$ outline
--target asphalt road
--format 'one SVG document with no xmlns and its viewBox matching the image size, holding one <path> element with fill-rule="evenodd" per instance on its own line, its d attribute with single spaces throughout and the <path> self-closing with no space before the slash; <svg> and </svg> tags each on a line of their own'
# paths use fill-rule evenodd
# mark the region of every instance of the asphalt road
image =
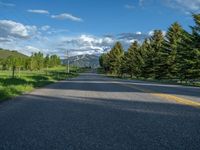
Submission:
<svg viewBox="0 0 200 150">
<path fill-rule="evenodd" d="M 200 150 L 200 107 L 196 106 L 200 103 L 200 89 L 198 88 L 159 84 L 135 81 L 112 79 L 93 73 L 85 73 L 74 79 L 59 82 L 40 89 L 6 102 L 0 103 L 0 150 Z M 188 105 L 186 101 L 195 102 L 193 107 Z"/>
</svg>

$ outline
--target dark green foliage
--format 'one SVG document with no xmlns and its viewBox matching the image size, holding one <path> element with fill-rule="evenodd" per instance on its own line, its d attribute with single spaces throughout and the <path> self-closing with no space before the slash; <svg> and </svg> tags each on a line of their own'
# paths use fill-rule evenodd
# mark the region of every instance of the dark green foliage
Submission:
<svg viewBox="0 0 200 150">
<path fill-rule="evenodd" d="M 181 48 L 179 52 L 179 74 L 181 79 L 184 80 L 188 81 L 195 80 L 200 78 L 200 15 L 193 15 L 195 26 L 190 28 L 193 30 L 191 34 L 185 31 L 184 32 L 183 37 L 183 41 L 181 44 Z"/>
<path fill-rule="evenodd" d="M 109 61 L 108 54 L 102 54 L 99 59 L 99 63 L 102 68 L 107 72 L 110 70 L 109 63 Z"/>
<path fill-rule="evenodd" d="M 124 50 L 120 42 L 116 42 L 116 43 L 113 47 L 110 52 L 106 54 L 102 54 L 99 59 L 100 66 L 104 69 L 104 71 L 108 72 L 112 74 L 120 75 L 121 77 L 122 73 L 121 70 L 123 61 L 124 51 Z"/>
<path fill-rule="evenodd" d="M 139 46 L 138 42 L 134 42 L 130 47 L 128 50 L 126 59 L 127 67 L 127 72 L 132 76 L 130 77 L 136 76 L 138 78 L 141 74 L 142 69 L 141 71 L 141 69 L 144 63 L 143 56 L 143 55 Z"/>
<path fill-rule="evenodd" d="M 150 73 L 153 72 L 153 67 L 149 67 L 152 66 L 152 55 L 153 57 L 152 53 L 153 53 L 151 48 L 150 41 L 147 39 L 145 39 L 140 48 L 142 53 L 143 61 L 144 64 L 142 65 L 141 72 L 141 77 L 146 78 L 150 77 Z"/>
<path fill-rule="evenodd" d="M 178 72 L 178 60 L 177 58 L 179 53 L 178 53 L 181 49 L 180 45 L 183 41 L 183 37 L 184 31 L 180 25 L 176 22 L 173 24 L 172 24 L 170 28 L 169 28 L 164 40 L 163 47 L 161 50 L 161 60 L 159 66 L 160 69 L 158 70 L 161 72 L 160 76 L 161 74 L 160 78 L 167 78 L 172 79 L 177 78 Z"/>
<path fill-rule="evenodd" d="M 151 56 L 151 60 L 149 61 L 153 61 L 149 64 L 153 65 L 150 67 L 152 68 L 150 73 L 153 78 L 160 79 L 162 75 L 162 73 L 160 69 L 161 69 L 160 66 L 161 61 L 162 63 L 161 56 L 161 52 L 163 45 L 164 38 L 163 34 L 161 30 L 155 30 L 153 35 L 150 39 L 150 43 L 151 49 L 152 52 L 150 58 Z"/>
<path fill-rule="evenodd" d="M 47 55 L 45 58 L 44 56 L 41 52 L 35 53 L 34 53 L 29 57 L 15 51 L 1 50 L 0 48 L 0 54 L 2 54 L 0 58 L 0 69 L 3 70 L 11 70 L 12 72 L 12 76 L 14 79 L 16 70 L 19 72 L 22 70 L 38 71 L 44 69 L 55 67 L 60 65 L 61 63 L 61 62 L 60 58 L 56 55 L 50 55 L 52 56 Z"/>
<path fill-rule="evenodd" d="M 124 50 L 120 42 L 117 42 L 108 54 L 108 61 L 109 69 L 110 73 L 120 75 L 121 73 L 120 71 L 122 58 L 124 54 Z"/>
<path fill-rule="evenodd" d="M 200 14 L 193 14 L 195 25 L 191 27 L 192 32 L 190 33 L 186 31 L 176 22 L 171 25 L 165 36 L 161 30 L 155 30 L 153 35 L 149 38 L 144 40 L 144 41 L 141 45 L 136 42 L 132 43 L 128 51 L 124 52 L 122 46 L 118 43 L 113 47 L 109 53 L 103 54 L 100 58 L 100 63 L 101 67 L 103 67 L 105 71 L 113 74 L 120 75 L 124 74 L 129 75 L 132 77 L 141 78 L 162 79 L 179 80 L 188 82 L 189 81 L 194 81 L 200 79 Z"/>
</svg>

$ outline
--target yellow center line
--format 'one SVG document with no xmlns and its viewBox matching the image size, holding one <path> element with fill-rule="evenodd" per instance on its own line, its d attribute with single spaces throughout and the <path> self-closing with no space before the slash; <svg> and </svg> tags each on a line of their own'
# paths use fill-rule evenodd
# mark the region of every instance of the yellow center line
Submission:
<svg viewBox="0 0 200 150">
<path fill-rule="evenodd" d="M 153 91 L 150 90 L 137 87 L 138 86 L 124 84 L 119 82 L 113 82 L 119 84 L 123 86 L 138 90 L 144 92 L 148 93 L 154 96 L 165 99 L 166 100 L 176 102 L 180 104 L 187 105 L 200 108 L 200 102 L 192 101 L 192 100 L 180 97 L 170 94 L 161 93 L 157 93 Z"/>
</svg>

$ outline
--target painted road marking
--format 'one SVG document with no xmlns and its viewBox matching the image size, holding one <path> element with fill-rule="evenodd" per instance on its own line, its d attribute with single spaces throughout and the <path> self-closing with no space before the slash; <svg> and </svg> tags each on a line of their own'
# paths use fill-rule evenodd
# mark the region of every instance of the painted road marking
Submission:
<svg viewBox="0 0 200 150">
<path fill-rule="evenodd" d="M 200 108 L 200 102 L 196 102 L 189 99 L 184 98 L 169 94 L 161 93 L 157 93 L 153 91 L 146 89 L 140 88 L 136 86 L 132 85 L 123 84 L 119 82 L 112 82 L 118 84 L 119 84 L 123 86 L 138 90 L 144 92 L 145 92 L 157 97 L 167 99 L 165 100 L 176 102 L 180 104 L 187 105 Z"/>
</svg>

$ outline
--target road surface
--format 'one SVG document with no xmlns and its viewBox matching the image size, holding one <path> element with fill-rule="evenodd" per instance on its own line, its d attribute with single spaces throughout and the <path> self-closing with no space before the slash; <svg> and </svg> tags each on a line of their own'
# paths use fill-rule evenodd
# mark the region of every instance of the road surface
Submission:
<svg viewBox="0 0 200 150">
<path fill-rule="evenodd" d="M 169 85 L 150 83 L 138 81 L 131 81 L 107 78 L 103 76 L 92 73 L 84 73 L 78 77 L 70 80 L 62 81 L 34 91 L 30 93 L 6 102 L 0 103 L 0 150 L 200 150 L 200 108 L 198 104 L 200 103 L 200 88 L 186 87 L 175 85 Z"/>
</svg>

